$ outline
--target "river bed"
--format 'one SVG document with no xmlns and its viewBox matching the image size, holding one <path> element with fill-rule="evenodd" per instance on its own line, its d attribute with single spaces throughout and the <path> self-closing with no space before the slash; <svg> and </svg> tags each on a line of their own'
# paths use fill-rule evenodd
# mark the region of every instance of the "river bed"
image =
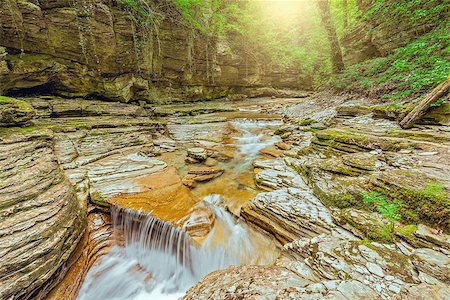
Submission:
<svg viewBox="0 0 450 300">
<path fill-rule="evenodd" d="M 209 123 L 195 122 L 201 124 L 173 124 L 171 136 L 180 144 L 187 146 L 194 141 L 198 143 L 215 143 L 217 149 L 226 149 L 233 158 L 225 162 L 218 162 L 217 167 L 225 169 L 224 175 L 214 180 L 200 184 L 191 191 L 214 213 L 214 224 L 207 235 L 200 238 L 190 237 L 183 228 L 178 228 L 172 223 L 160 220 L 145 211 L 113 207 L 112 211 L 113 227 L 116 243 L 109 252 L 95 263 L 87 275 L 77 298 L 81 300 L 98 299 L 152 299 L 159 300 L 180 299 L 189 288 L 210 272 L 238 264 L 257 265 L 273 264 L 278 256 L 279 251 L 273 238 L 255 229 L 238 218 L 240 208 L 262 191 L 258 189 L 254 182 L 253 160 L 261 158 L 260 151 L 280 141 L 279 137 L 273 134 L 273 130 L 284 123 L 278 117 L 260 113 L 257 108 L 243 108 L 238 112 L 220 114 L 220 118 L 225 118 L 224 122 L 214 122 L 215 130 L 222 128 L 229 128 L 227 136 L 218 139 Z M 165 153 L 159 158 L 178 171 L 179 176 L 185 176 L 188 168 L 184 162 L 185 149 Z M 171 214 L 170 208 L 167 214 Z M 212 139 L 207 138 L 212 135 Z"/>
</svg>

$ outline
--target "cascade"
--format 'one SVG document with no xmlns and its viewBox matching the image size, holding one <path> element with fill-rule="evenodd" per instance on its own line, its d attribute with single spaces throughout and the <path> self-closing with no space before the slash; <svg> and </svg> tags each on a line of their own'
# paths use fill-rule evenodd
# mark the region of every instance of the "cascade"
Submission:
<svg viewBox="0 0 450 300">
<path fill-rule="evenodd" d="M 114 233 L 117 244 L 89 271 L 78 297 L 79 300 L 102 299 L 153 299 L 162 300 L 177 299 L 182 296 L 187 289 L 203 277 L 212 271 L 225 268 L 231 265 L 269 263 L 275 258 L 270 255 L 259 254 L 255 246 L 257 237 L 255 233 L 250 234 L 248 226 L 240 222 L 223 208 L 217 205 L 221 202 L 220 195 L 212 194 L 204 199 L 208 204 L 215 214 L 216 222 L 212 230 L 200 244 L 195 241 L 182 229 L 175 227 L 170 223 L 155 218 L 147 213 L 116 207 L 112 208 L 113 224 Z"/>
</svg>

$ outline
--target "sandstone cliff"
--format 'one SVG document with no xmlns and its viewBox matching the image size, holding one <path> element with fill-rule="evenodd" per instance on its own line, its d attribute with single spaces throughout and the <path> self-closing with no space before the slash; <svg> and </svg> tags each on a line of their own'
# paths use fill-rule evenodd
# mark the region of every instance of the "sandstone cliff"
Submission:
<svg viewBox="0 0 450 300">
<path fill-rule="evenodd" d="M 308 88 L 309 84 L 300 85 L 301 79 L 295 71 L 273 67 L 270 61 L 259 61 L 230 51 L 230 47 L 207 38 L 170 19 L 163 19 L 157 29 L 149 33 L 134 22 L 127 11 L 114 1 L 92 1 L 84 7 L 80 1 L 58 0 L 47 1 L 27 0 L 8 0 L 0 2 L 0 46 L 6 47 L 0 53 L 0 87 L 0 93 L 52 93 L 70 97 L 77 96 L 93 96 L 125 102 L 132 100 L 145 100 L 149 102 L 167 102 L 177 100 L 193 100 L 223 97 L 232 91 L 238 93 L 247 93 L 246 87 L 273 86 L 277 88 Z"/>
<path fill-rule="evenodd" d="M 369 58 L 378 57 L 383 57 L 393 52 L 397 49 L 404 46 L 413 40 L 431 31 L 444 21 L 449 19 L 448 1 L 429 1 L 424 4 L 415 4 L 411 1 L 408 5 L 411 6 L 406 11 L 402 11 L 398 1 L 390 1 L 378 2 L 371 0 L 359 0 L 359 8 L 362 14 L 358 18 L 358 22 L 349 30 L 346 33 L 342 40 L 342 45 L 344 48 L 344 57 L 348 65 L 359 63 Z M 428 15 L 420 16 L 418 13 L 429 10 Z M 385 10 L 373 8 L 377 5 Z M 388 12 L 392 15 L 387 16 L 382 14 Z M 400 9 L 394 10 L 396 6 Z"/>
</svg>

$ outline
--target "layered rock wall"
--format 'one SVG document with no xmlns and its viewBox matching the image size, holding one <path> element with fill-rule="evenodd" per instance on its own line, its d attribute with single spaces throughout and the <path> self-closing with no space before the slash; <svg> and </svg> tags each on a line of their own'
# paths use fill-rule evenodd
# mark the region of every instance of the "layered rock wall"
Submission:
<svg viewBox="0 0 450 300">
<path fill-rule="evenodd" d="M 297 73 L 291 70 L 283 70 L 271 66 L 270 62 L 259 61 L 231 52 L 228 47 L 209 40 L 199 33 L 168 19 L 162 20 L 156 29 L 149 30 L 135 23 L 128 12 L 114 1 L 88 1 L 86 5 L 79 1 L 67 1 L 6 0 L 0 3 L 0 58 L 0 88 L 0 93 L 30 92 L 39 93 L 52 93 L 71 97 L 76 96 L 93 96 L 126 102 L 133 100 L 145 100 L 149 102 L 166 102 L 170 101 L 208 99 L 226 96 L 232 91 L 239 93 L 246 87 L 273 86 L 279 88 L 293 88 L 310 87 L 302 83 Z"/>
<path fill-rule="evenodd" d="M 424 1 L 411 7 L 402 16 L 398 15 L 401 11 L 407 1 L 397 2 L 399 1 L 384 1 L 383 5 L 389 8 L 391 12 L 390 16 L 381 15 L 383 7 L 376 13 L 370 13 L 377 1 L 369 0 L 362 0 L 358 2 L 359 9 L 362 11 L 362 16 L 354 26 L 342 39 L 342 45 L 344 48 L 344 58 L 348 64 L 352 64 L 359 63 L 369 58 L 385 56 L 404 46 L 418 37 L 431 31 L 442 23 L 440 20 L 448 20 L 450 16 L 448 8 L 448 2 L 444 1 Z M 430 15 L 419 17 L 419 13 L 429 10 Z M 447 5 L 447 9 L 444 9 L 444 5 Z M 413 21 L 409 19 L 414 17 Z M 397 9 L 393 9 L 394 5 Z"/>
<path fill-rule="evenodd" d="M 0 273 L 0 299 L 27 299 L 38 293 L 45 293 L 54 284 L 52 279 L 67 271 L 65 263 L 83 234 L 86 212 L 86 203 L 82 203 L 77 199 L 74 189 L 65 176 L 59 165 L 53 149 L 52 133 L 48 131 L 19 135 L 4 136 L 4 128 L 0 134 Z"/>
</svg>

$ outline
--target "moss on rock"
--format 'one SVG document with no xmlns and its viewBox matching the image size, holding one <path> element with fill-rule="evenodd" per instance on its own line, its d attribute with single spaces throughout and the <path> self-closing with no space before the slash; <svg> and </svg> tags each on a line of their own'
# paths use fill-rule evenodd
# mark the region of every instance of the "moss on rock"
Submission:
<svg viewBox="0 0 450 300">
<path fill-rule="evenodd" d="M 387 198 L 400 200 L 403 204 L 398 208 L 404 222 L 409 224 L 422 222 L 434 227 L 440 227 L 446 231 L 450 231 L 450 197 L 444 185 L 432 180 L 423 174 L 418 172 L 402 170 L 395 170 L 383 173 L 378 176 L 373 177 L 371 181 L 372 189 L 378 192 Z"/>
<path fill-rule="evenodd" d="M 4 96 L 0 96 L 0 126 L 16 126 L 25 124 L 35 116 L 36 112 L 32 106 L 28 102 Z"/>
<path fill-rule="evenodd" d="M 368 150 L 381 149 L 385 151 L 396 151 L 403 149 L 411 148 L 414 145 L 410 142 L 402 139 L 380 136 L 370 135 L 361 133 L 357 133 L 350 130 L 340 128 L 342 129 L 327 129 L 319 131 L 315 134 L 316 138 L 323 144 L 324 142 L 334 148 L 345 151 L 348 148 L 352 150 Z M 347 151 L 350 152 L 357 152 L 355 151 Z"/>
</svg>

